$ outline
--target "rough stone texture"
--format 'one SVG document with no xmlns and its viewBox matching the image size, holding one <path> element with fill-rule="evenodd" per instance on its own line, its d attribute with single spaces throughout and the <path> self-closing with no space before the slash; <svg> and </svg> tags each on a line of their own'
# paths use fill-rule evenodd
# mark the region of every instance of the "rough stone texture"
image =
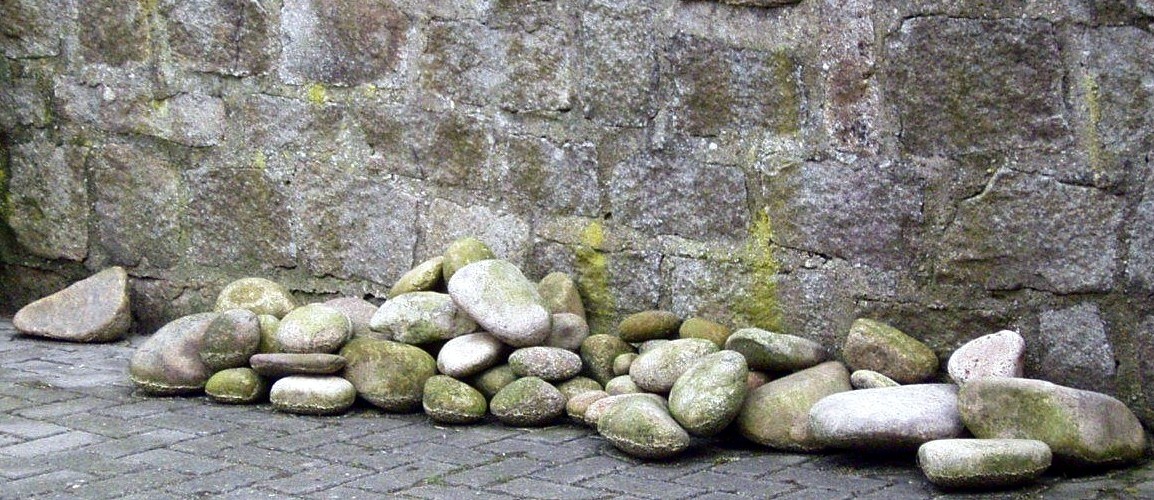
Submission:
<svg viewBox="0 0 1154 500">
<path fill-rule="evenodd" d="M 200 355 L 202 361 L 210 372 L 216 372 L 225 369 L 247 367 L 252 356 L 258 352 L 261 335 L 260 324 L 257 315 L 246 309 L 232 309 L 220 313 L 207 327 Z"/>
<path fill-rule="evenodd" d="M 272 13 L 264 8 L 261 4 L 236 0 L 196 0 L 183 2 L 167 1 L 162 2 L 162 12 L 172 20 L 169 26 L 169 42 L 174 54 L 182 65 L 193 70 L 210 72 L 233 76 L 246 76 L 264 73 L 270 69 L 274 52 L 278 44 L 272 31 L 275 25 Z"/>
<path fill-rule="evenodd" d="M 682 322 L 680 317 L 669 311 L 652 310 L 635 313 L 625 318 L 618 326 L 618 336 L 626 342 L 637 343 L 660 339 L 671 339 L 677 332 Z"/>
<path fill-rule="evenodd" d="M 575 282 L 568 274 L 560 272 L 552 272 L 541 279 L 538 285 L 538 291 L 551 313 L 555 314 L 573 314 L 585 320 L 585 310 L 580 293 Z"/>
<path fill-rule="evenodd" d="M 448 282 L 449 293 L 455 303 L 488 332 L 503 342 L 516 347 L 532 346 L 542 344 L 551 332 L 551 316 L 538 292 L 535 284 L 527 279 L 515 265 L 505 260 L 491 259 L 472 263 L 458 270 Z"/>
<path fill-rule="evenodd" d="M 295 353 L 333 353 L 340 349 L 351 336 L 352 331 L 351 323 L 345 315 L 336 309 L 320 304 L 310 304 L 294 309 L 282 318 L 272 338 L 272 343 L 278 352 Z"/>
<path fill-rule="evenodd" d="M 584 318 L 575 314 L 566 313 L 552 314 L 550 334 L 543 343 L 547 346 L 556 347 L 573 351 L 578 351 L 581 345 L 589 335 L 589 326 Z"/>
<path fill-rule="evenodd" d="M 12 210 L 7 215 L 8 223 L 20 243 L 31 252 L 42 257 L 82 261 L 87 254 L 88 238 L 85 208 L 88 204 L 88 195 L 84 183 L 84 163 L 87 150 L 75 147 L 57 147 L 47 144 L 21 144 L 12 150 L 9 161 L 8 188 L 13 197 L 5 202 Z"/>
<path fill-rule="evenodd" d="M 289 83 L 296 84 L 315 82 L 348 85 L 377 81 L 388 74 L 398 64 L 400 52 L 406 42 L 408 20 L 394 2 L 386 0 L 367 2 L 336 0 L 327 1 L 289 0 L 284 3 L 281 14 L 281 28 L 284 41 L 279 68 L 280 77 Z"/>
<path fill-rule="evenodd" d="M 270 280 L 262 278 L 243 278 L 230 283 L 223 288 L 217 298 L 214 308 L 217 312 L 221 312 L 232 309 L 247 309 L 258 315 L 270 315 L 280 319 L 297 307 L 296 301 L 288 290 L 283 286 Z"/>
<path fill-rule="evenodd" d="M 1038 355 L 1035 376 L 1057 384 L 1101 392 L 1110 390 L 1113 384 L 1117 365 L 1115 354 L 1106 335 L 1106 325 L 1097 306 L 1086 301 L 1065 309 L 1044 311 L 1039 318 L 1039 339 L 1030 346 Z"/>
<path fill-rule="evenodd" d="M 472 380 L 472 386 L 479 390 L 485 397 L 490 399 L 504 387 L 518 378 L 513 372 L 511 368 L 508 364 L 502 364 L 483 371 Z"/>
<path fill-rule="evenodd" d="M 691 317 L 682 322 L 678 332 L 678 338 L 700 338 L 709 340 L 720 347 L 724 347 L 728 338 L 732 333 L 729 328 L 721 324 L 703 318 L 695 317 Z"/>
<path fill-rule="evenodd" d="M 421 263 L 401 276 L 389 291 L 387 298 L 391 299 L 402 294 L 418 291 L 433 291 L 436 286 L 442 282 L 442 275 L 444 256 L 437 256 Z"/>
<path fill-rule="evenodd" d="M 647 397 L 630 397 L 609 407 L 597 422 L 597 431 L 617 448 L 624 452 L 634 456 L 650 459 L 660 459 L 675 456 L 689 447 L 690 438 L 664 406 Z"/>
<path fill-rule="evenodd" d="M 417 347 L 392 341 L 359 338 L 348 342 L 339 352 L 347 361 L 342 376 L 353 384 L 358 395 L 372 404 L 390 412 L 412 412 L 420 409 L 424 386 L 427 380 L 436 374 L 436 362 L 428 353 Z"/>
<path fill-rule="evenodd" d="M 530 427 L 547 425 L 565 413 L 566 397 L 552 385 L 537 377 L 522 377 L 508 384 L 495 394 L 490 403 L 490 410 L 495 417 L 507 426 Z"/>
<path fill-rule="evenodd" d="M 759 371 L 780 372 L 791 372 L 806 369 L 822 362 L 830 357 L 827 349 L 814 341 L 796 336 L 772 332 L 754 328 L 736 330 L 729 336 L 724 345 L 725 349 L 740 353 L 746 360 L 750 369 Z"/>
<path fill-rule="evenodd" d="M 638 393 L 646 392 L 638 386 L 629 375 L 619 375 L 606 382 L 604 386 L 605 392 L 611 395 L 616 395 Z"/>
<path fill-rule="evenodd" d="M 1016 331 L 1004 330 L 969 341 L 957 349 L 950 357 L 947 365 L 948 373 L 955 383 L 961 385 L 972 379 L 991 376 L 1012 377 L 1021 377 L 1023 373 L 1026 348 L 1025 340 Z"/>
<path fill-rule="evenodd" d="M 662 393 L 669 392 L 679 377 L 689 369 L 693 361 L 718 351 L 717 346 L 711 342 L 703 339 L 679 339 L 666 342 L 659 346 L 647 351 L 643 350 L 630 366 L 629 375 L 639 387 L 649 392 Z"/>
<path fill-rule="evenodd" d="M 169 323 L 153 334 L 133 353 L 128 369 L 131 380 L 144 391 L 160 395 L 170 395 L 194 393 L 202 390 L 211 374 L 201 360 L 200 354 L 208 326 L 217 315 L 216 313 L 201 313 L 180 318 Z"/>
<path fill-rule="evenodd" d="M 230 404 L 253 404 L 266 397 L 268 393 L 268 386 L 258 373 L 251 368 L 245 367 L 239 367 L 222 370 L 215 373 L 208 379 L 205 385 L 205 394 L 215 402 Z"/>
<path fill-rule="evenodd" d="M 437 356 L 437 367 L 439 372 L 456 378 L 468 377 L 479 373 L 502 361 L 503 354 L 507 351 L 508 347 L 495 337 L 486 332 L 478 332 L 464 335 L 451 339 L 442 346 Z"/>
<path fill-rule="evenodd" d="M 324 353 L 258 353 L 249 358 L 249 364 L 258 374 L 269 377 L 279 377 L 289 375 L 325 375 L 338 373 L 346 366 L 346 360 L 342 356 Z"/>
<path fill-rule="evenodd" d="M 36 301 L 22 308 L 13 318 L 13 323 L 17 330 L 27 335 L 78 342 L 104 342 L 118 340 L 127 333 L 132 321 L 128 290 L 128 275 L 122 267 L 112 267 L 75 283 L 60 291 Z"/>
<path fill-rule="evenodd" d="M 345 412 L 355 401 L 357 393 L 352 384 L 346 379 L 335 376 L 305 375 L 292 375 L 280 379 L 273 384 L 269 393 L 269 400 L 274 408 L 284 412 L 309 415 L 333 415 Z"/>
<path fill-rule="evenodd" d="M 675 383 L 669 393 L 669 412 L 686 431 L 696 436 L 712 436 L 724 430 L 739 413 L 748 391 L 746 383 L 748 370 L 744 357 L 731 351 L 722 351 L 698 359 Z"/>
<path fill-rule="evenodd" d="M 1052 460 L 1051 449 L 1043 441 L 1022 439 L 946 439 L 925 443 L 918 449 L 918 464 L 929 480 L 939 486 L 951 488 L 1008 488 L 1032 482 L 1048 469 Z"/>
<path fill-rule="evenodd" d="M 451 339 L 477 330 L 477 325 L 464 311 L 459 308 L 448 294 L 433 292 L 410 292 L 386 301 L 373 315 L 369 323 L 371 331 L 369 336 L 412 344 L 421 344 Z"/>
<path fill-rule="evenodd" d="M 936 354 L 928 347 L 916 339 L 893 327 L 877 321 L 863 318 L 855 321 L 842 348 L 842 355 L 851 369 L 855 370 L 866 369 L 879 372 L 900 383 L 910 384 L 924 381 L 936 372 L 939 364 Z"/>
<path fill-rule="evenodd" d="M 446 424 L 464 424 L 477 422 L 484 418 L 488 408 L 488 403 L 484 395 L 467 384 L 446 375 L 437 375 L 428 379 L 425 383 L 422 400 L 422 406 L 425 413 L 435 422 Z"/>
<path fill-rule="evenodd" d="M 561 382 L 575 377 L 583 369 L 581 358 L 572 351 L 556 347 L 535 346 L 518 349 L 509 354 L 508 362 L 514 373 L 520 377 L 537 377 L 549 382 Z"/>
<path fill-rule="evenodd" d="M 743 437 L 754 442 L 771 448 L 798 451 L 813 451 L 821 449 L 822 445 L 813 434 L 809 411 L 818 401 L 830 395 L 851 390 L 849 373 L 841 362 L 831 361 L 792 374 L 782 378 L 770 381 L 751 390 L 744 402 L 737 417 L 737 426 Z"/>
<path fill-rule="evenodd" d="M 867 389 L 897 386 L 901 384 L 882 374 L 871 370 L 856 370 L 850 376 L 850 382 L 854 389 Z"/>
<path fill-rule="evenodd" d="M 919 384 L 894 387 L 858 390 L 834 394 L 818 401 L 809 411 L 811 430 L 816 441 L 825 447 L 861 450 L 914 450 L 924 443 L 934 440 L 961 437 L 965 429 L 959 413 L 958 387 L 945 384 Z"/>
<path fill-rule="evenodd" d="M 353 297 L 343 297 L 324 302 L 323 305 L 331 307 L 343 313 L 349 318 L 352 328 L 352 334 L 354 337 L 359 336 L 364 336 L 370 334 L 370 321 L 378 309 L 376 305 L 361 298 Z"/>
</svg>

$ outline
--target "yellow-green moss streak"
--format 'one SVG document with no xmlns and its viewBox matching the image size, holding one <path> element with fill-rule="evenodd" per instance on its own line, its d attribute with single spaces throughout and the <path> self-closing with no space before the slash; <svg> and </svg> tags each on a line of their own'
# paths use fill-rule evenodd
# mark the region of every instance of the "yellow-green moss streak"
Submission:
<svg viewBox="0 0 1154 500">
<path fill-rule="evenodd" d="M 604 227 L 597 221 L 593 221 L 584 228 L 581 237 L 581 243 L 576 250 L 576 280 L 583 299 L 591 334 L 612 333 L 616 309 L 616 300 L 610 288 L 610 275 L 608 267 L 608 256 L 599 249 L 604 244 Z"/>
<path fill-rule="evenodd" d="M 1087 120 L 1082 132 L 1084 142 L 1087 152 L 1089 164 L 1093 173 L 1095 183 L 1099 181 L 1108 164 L 1112 162 L 1109 152 L 1105 148 L 1099 130 L 1102 119 L 1102 114 L 1100 92 L 1100 86 L 1096 76 L 1092 74 L 1086 74 L 1081 81 L 1081 85 L 1084 92 L 1084 103 Z"/>
<path fill-rule="evenodd" d="M 759 210 L 755 215 L 750 227 L 750 233 L 743 249 L 742 261 L 749 271 L 750 283 L 747 294 L 737 299 L 733 306 L 735 311 L 746 321 L 756 327 L 772 331 L 781 331 L 782 321 L 782 312 L 777 293 L 777 275 L 781 267 L 780 263 L 775 259 L 772 244 L 772 225 L 766 210 Z"/>
<path fill-rule="evenodd" d="M 327 89 L 322 84 L 314 83 L 307 86 L 306 91 L 306 99 L 312 104 L 318 106 L 322 106 L 327 103 L 329 99 Z"/>
</svg>

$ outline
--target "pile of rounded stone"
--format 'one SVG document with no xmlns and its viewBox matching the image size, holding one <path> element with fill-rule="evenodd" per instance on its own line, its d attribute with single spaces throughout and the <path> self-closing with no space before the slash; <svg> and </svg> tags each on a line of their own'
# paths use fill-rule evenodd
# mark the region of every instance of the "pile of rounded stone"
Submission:
<svg viewBox="0 0 1154 500">
<path fill-rule="evenodd" d="M 855 321 L 840 350 L 841 362 L 822 346 L 805 338 L 753 328 L 734 330 L 701 318 L 682 319 L 668 311 L 644 311 L 625 318 L 614 333 L 590 335 L 579 293 L 570 276 L 554 272 L 535 284 L 475 238 L 455 241 L 442 256 L 426 261 L 400 278 L 381 307 L 355 297 L 299 306 L 286 288 L 262 278 L 245 278 L 229 284 L 218 297 L 214 312 L 181 317 L 160 329 L 138 348 L 130 362 L 130 378 L 144 391 L 162 396 L 204 392 L 221 403 L 255 403 L 267 399 L 284 412 L 324 415 L 345 412 L 358 397 L 388 412 L 424 411 L 434 422 L 458 424 L 482 421 L 489 413 L 508 426 L 542 426 L 566 416 L 591 426 L 622 452 L 652 460 L 676 456 L 691 447 L 691 437 L 708 438 L 729 429 L 766 448 L 790 451 L 850 450 L 917 453 L 919 465 L 933 483 L 949 487 L 1000 487 L 1033 481 L 1053 463 L 1071 466 L 1115 466 L 1133 462 L 1144 454 L 1147 436 L 1135 415 L 1122 403 L 1108 395 L 1022 378 L 1025 341 L 1016 332 L 1004 331 L 978 338 L 957 349 L 948 361 L 949 383 L 925 383 L 938 376 L 939 360 L 929 347 L 893 327 L 866 318 Z M 121 270 L 97 275 L 115 287 L 126 288 Z M 70 293 L 80 297 L 101 295 L 82 282 Z M 108 322 L 122 329 L 122 314 L 107 313 Z"/>
</svg>

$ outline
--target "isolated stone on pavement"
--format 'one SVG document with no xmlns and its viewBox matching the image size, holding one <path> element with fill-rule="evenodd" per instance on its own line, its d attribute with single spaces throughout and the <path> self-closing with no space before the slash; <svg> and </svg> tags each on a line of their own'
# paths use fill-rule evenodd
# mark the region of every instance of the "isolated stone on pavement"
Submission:
<svg viewBox="0 0 1154 500">
<path fill-rule="evenodd" d="M 489 368 L 473 378 L 471 385 L 480 391 L 485 397 L 490 399 L 496 395 L 500 390 L 519 378 L 514 374 L 511 367 L 507 363 Z"/>
<path fill-rule="evenodd" d="M 557 347 L 573 351 L 579 351 L 582 342 L 589 336 L 589 326 L 583 317 L 569 313 L 554 313 L 552 317 L 551 330 L 543 345 Z"/>
<path fill-rule="evenodd" d="M 220 312 L 231 309 L 247 309 L 258 315 L 268 314 L 281 319 L 298 305 L 286 287 L 267 279 L 255 277 L 237 279 L 225 286 L 218 296 L 215 306 L 213 311 Z"/>
<path fill-rule="evenodd" d="M 449 424 L 465 424 L 477 422 L 484 418 L 488 408 L 488 404 L 484 395 L 466 383 L 446 375 L 435 375 L 426 381 L 423 392 L 422 406 L 426 414 L 435 422 Z"/>
<path fill-rule="evenodd" d="M 703 318 L 695 317 L 691 317 L 682 322 L 678 331 L 678 338 L 700 338 L 712 341 L 720 348 L 724 348 L 728 338 L 732 333 L 730 329 L 724 325 Z"/>
<path fill-rule="evenodd" d="M 150 336 L 135 350 L 129 364 L 129 374 L 132 381 L 144 391 L 159 395 L 174 395 L 198 392 L 203 389 L 204 385 L 211 374 L 205 366 L 200 355 L 208 326 L 218 313 L 200 313 L 179 318 L 167 324 Z"/>
<path fill-rule="evenodd" d="M 1022 377 L 1026 347 L 1024 339 L 1016 331 L 1004 330 L 974 339 L 961 346 L 951 355 L 947 364 L 948 373 L 955 383 L 960 385 L 972 379 L 983 377 Z"/>
<path fill-rule="evenodd" d="M 967 428 L 978 438 L 1034 439 L 1045 442 L 1050 447 L 1056 462 L 1072 466 L 1114 466 L 1132 462 L 1141 458 L 1145 452 L 1147 441 L 1143 427 L 1132 411 L 1118 400 L 1105 394 L 1066 387 L 1041 380 L 991 377 L 971 380 L 965 384 L 959 394 L 959 410 Z"/>
<path fill-rule="evenodd" d="M 253 369 L 244 367 L 221 370 L 215 373 L 208 379 L 205 385 L 205 394 L 214 401 L 229 404 L 251 404 L 259 401 L 267 395 L 268 387 L 263 378 Z"/>
<path fill-rule="evenodd" d="M 451 339 L 442 346 L 437 356 L 437 368 L 440 373 L 457 378 L 468 377 L 479 373 L 501 362 L 502 358 L 508 347 L 487 332 L 477 332 L 464 335 Z"/>
<path fill-rule="evenodd" d="M 638 387 L 629 375 L 620 375 L 608 381 L 604 387 L 606 392 L 613 395 L 647 392 Z"/>
<path fill-rule="evenodd" d="M 830 448 L 864 450 L 891 450 L 898 451 L 913 450 L 927 441 L 960 437 L 965 430 L 958 412 L 957 386 L 950 384 L 920 384 L 884 388 L 857 390 L 830 395 L 817 402 L 810 410 L 812 431 L 817 443 Z"/>
<path fill-rule="evenodd" d="M 584 305 L 576 284 L 568 274 L 559 272 L 552 272 L 544 277 L 538 284 L 538 290 L 549 311 L 554 314 L 572 314 L 585 320 L 586 316 Z"/>
<path fill-rule="evenodd" d="M 342 377 L 317 375 L 295 375 L 279 379 L 273 384 L 269 394 L 269 399 L 275 409 L 290 413 L 310 415 L 333 415 L 345 412 L 355 401 L 357 393 L 352 383 Z"/>
<path fill-rule="evenodd" d="M 106 342 L 120 339 L 127 333 L 132 321 L 128 291 L 128 275 L 122 267 L 110 267 L 85 279 L 76 282 L 60 291 L 35 301 L 20 309 L 13 318 L 13 326 L 23 334 L 60 340 L 79 342 Z"/>
<path fill-rule="evenodd" d="M 434 291 L 442 281 L 444 256 L 437 256 L 421 263 L 401 276 L 387 294 L 387 298 L 391 299 L 403 294 L 418 291 Z"/>
<path fill-rule="evenodd" d="M 757 371 L 782 372 L 790 372 L 812 367 L 828 359 L 829 355 L 826 349 L 814 341 L 800 337 L 772 332 L 756 328 L 745 328 L 733 332 L 725 342 L 724 348 L 738 352 L 745 356 L 749 369 Z"/>
<path fill-rule="evenodd" d="M 899 386 L 900 384 L 886 376 L 875 371 L 869 370 L 856 370 L 850 376 L 850 382 L 854 389 L 867 389 Z"/>
<path fill-rule="evenodd" d="M 944 439 L 925 443 L 918 450 L 918 465 L 929 480 L 936 485 L 949 488 L 977 488 L 982 489 L 1015 487 L 1032 482 L 1041 476 L 1051 465 L 1052 454 L 1048 445 L 1042 441 L 1023 439 Z"/>
<path fill-rule="evenodd" d="M 738 429 L 743 436 L 753 442 L 775 449 L 795 451 L 814 451 L 824 446 L 814 436 L 809 413 L 813 406 L 825 397 L 851 390 L 848 371 L 841 362 L 829 361 L 776 380 L 770 381 L 751 391 L 741 407 L 737 420 Z"/>
<path fill-rule="evenodd" d="M 747 380 L 748 370 L 745 358 L 738 353 L 731 351 L 721 351 L 703 357 L 694 362 L 676 381 L 670 391 L 668 402 L 670 415 L 690 434 L 707 437 L 717 434 L 727 427 L 739 413 L 748 393 Z"/>
<path fill-rule="evenodd" d="M 665 393 L 669 391 L 680 376 L 689 368 L 693 361 L 718 351 L 718 347 L 710 341 L 702 339 L 677 339 L 669 342 L 639 355 L 630 366 L 629 375 L 638 386 L 647 391 L 658 393 Z"/>
<path fill-rule="evenodd" d="M 374 405 L 390 412 L 412 412 L 420 409 L 424 386 L 427 380 L 436 374 L 436 363 L 432 356 L 418 347 L 393 341 L 360 338 L 349 341 L 340 351 L 340 355 L 346 358 L 346 365 L 342 376 L 351 382 L 359 396 Z"/>
<path fill-rule="evenodd" d="M 854 322 L 842 348 L 842 355 L 847 365 L 854 371 L 864 369 L 876 371 L 902 384 L 914 384 L 926 380 L 935 374 L 939 365 L 936 355 L 928 346 L 899 330 L 883 323 L 874 320 L 862 318 Z"/>
<path fill-rule="evenodd" d="M 682 322 L 681 318 L 673 312 L 658 310 L 650 310 L 632 314 L 623 319 L 618 327 L 618 334 L 624 341 L 634 343 L 658 339 L 671 339 L 675 337 Z"/>
<path fill-rule="evenodd" d="M 508 362 L 514 373 L 521 377 L 535 376 L 549 382 L 561 382 L 575 377 L 582 370 L 582 363 L 580 357 L 574 352 L 560 348 L 554 347 L 535 346 L 518 349 L 509 355 Z"/>
<path fill-rule="evenodd" d="M 294 309 L 282 318 L 273 337 L 273 344 L 278 352 L 295 353 L 331 353 L 337 351 L 351 336 L 351 323 L 346 315 L 335 309 L 321 304 L 310 304 Z"/>
<path fill-rule="evenodd" d="M 247 367 L 251 356 L 258 352 L 261 336 L 260 323 L 257 315 L 246 309 L 233 309 L 222 312 L 210 322 L 205 333 L 204 343 L 200 355 L 207 369 L 212 373 L 229 368 Z"/>
<path fill-rule="evenodd" d="M 454 301 L 485 330 L 505 343 L 515 347 L 541 345 L 551 332 L 551 314 L 546 307 L 534 283 L 528 280 L 514 264 L 504 260 L 490 259 L 469 264 L 455 273 L 448 283 L 448 290 Z"/>
<path fill-rule="evenodd" d="M 633 346 L 623 341 L 617 336 L 605 334 L 596 334 L 588 337 L 582 344 L 580 353 L 585 369 L 589 376 L 603 385 L 616 376 L 614 372 L 614 363 L 617 356 L 627 353 L 635 353 Z"/>
<path fill-rule="evenodd" d="M 442 268 L 443 282 L 448 283 L 455 274 L 462 268 L 472 263 L 497 258 L 493 252 L 486 244 L 475 238 L 467 237 L 452 242 L 446 249 L 443 255 Z"/>
<path fill-rule="evenodd" d="M 339 355 L 326 353 L 260 353 L 252 356 L 249 360 L 249 364 L 258 374 L 268 377 L 279 377 L 291 375 L 327 375 L 339 373 L 345 366 L 346 362 L 345 358 Z"/>
<path fill-rule="evenodd" d="M 686 450 L 690 443 L 690 436 L 669 413 L 664 406 L 646 397 L 632 396 L 609 407 L 598 420 L 597 427 L 598 432 L 617 448 L 630 455 L 650 459 L 661 459 L 673 457 Z"/>
<path fill-rule="evenodd" d="M 499 420 L 506 425 L 518 427 L 530 427 L 547 425 L 565 413 L 566 398 L 554 386 L 537 377 L 524 377 L 516 380 L 503 387 L 490 401 L 490 411 Z"/>
<path fill-rule="evenodd" d="M 379 332 L 383 335 L 369 334 L 373 337 L 411 344 L 423 344 L 436 341 L 451 339 L 477 330 L 477 325 L 454 301 L 448 294 L 433 292 L 411 292 L 396 297 L 383 303 L 372 317 L 369 326 L 375 332 Z"/>
<path fill-rule="evenodd" d="M 356 297 L 343 297 L 326 301 L 322 304 L 331 307 L 345 314 L 350 321 L 352 330 L 352 336 L 356 337 L 361 336 L 371 335 L 370 328 L 370 322 L 372 317 L 378 309 L 374 304 L 366 300 Z"/>
</svg>

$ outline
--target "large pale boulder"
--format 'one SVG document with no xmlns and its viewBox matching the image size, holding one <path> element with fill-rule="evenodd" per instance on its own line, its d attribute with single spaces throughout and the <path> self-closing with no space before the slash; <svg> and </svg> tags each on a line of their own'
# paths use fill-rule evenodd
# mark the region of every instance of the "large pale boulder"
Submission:
<svg viewBox="0 0 1154 500">
<path fill-rule="evenodd" d="M 371 332 L 369 336 L 385 340 L 392 340 L 409 344 L 421 344 L 450 339 L 476 331 L 477 325 L 464 311 L 460 309 L 448 294 L 433 292 L 411 292 L 396 297 L 382 304 L 369 321 Z"/>
<path fill-rule="evenodd" d="M 60 291 L 31 303 L 19 310 L 13 318 L 13 325 L 20 332 L 27 335 L 77 342 L 106 342 L 120 339 L 127 333 L 132 321 L 129 301 L 127 272 L 121 267 L 111 267 L 73 284 Z"/>
<path fill-rule="evenodd" d="M 900 451 L 913 450 L 927 441 L 960 437 L 965 430 L 958 412 L 957 386 L 949 384 L 920 384 L 842 392 L 822 398 L 809 410 L 811 429 L 815 440 L 824 447 L 863 450 L 891 450 Z"/>
<path fill-rule="evenodd" d="M 644 352 L 637 357 L 630 366 L 629 375 L 638 386 L 644 390 L 657 393 L 666 393 L 671 389 L 676 381 L 689 367 L 693 361 L 718 351 L 716 344 L 704 339 L 689 338 L 670 341 L 657 347 L 652 350 Z"/>
<path fill-rule="evenodd" d="M 515 347 L 542 345 L 551 332 L 551 314 L 537 290 L 536 284 L 528 280 L 514 264 L 504 260 L 491 259 L 472 263 L 458 270 L 448 282 L 448 290 L 454 302 L 487 331 L 505 343 Z"/>
<path fill-rule="evenodd" d="M 746 358 L 749 368 L 756 371 L 783 372 L 790 372 L 812 367 L 828 359 L 830 355 L 823 346 L 811 340 L 791 335 L 777 333 L 755 328 L 745 328 L 736 331 L 729 335 L 725 343 L 725 348 L 740 353 Z"/>
<path fill-rule="evenodd" d="M 952 380 L 960 385 L 970 380 L 983 377 L 1022 377 L 1026 347 L 1023 337 L 1015 331 L 1004 330 L 999 332 L 983 336 L 970 341 L 958 348 L 950 357 L 947 364 L 947 370 Z"/>
<path fill-rule="evenodd" d="M 258 315 L 266 314 L 281 318 L 297 307 L 297 303 L 286 287 L 267 279 L 254 277 L 237 279 L 225 286 L 218 296 L 214 310 L 220 312 L 231 309 L 247 309 Z"/>
<path fill-rule="evenodd" d="M 794 451 L 814 451 L 823 447 L 813 435 L 809 412 L 817 402 L 830 395 L 850 391 L 849 372 L 841 362 L 830 361 L 766 383 L 751 391 L 740 410 L 737 420 L 737 426 L 742 435 L 751 441 L 771 448 Z"/>
<path fill-rule="evenodd" d="M 913 384 L 925 381 L 936 373 L 939 363 L 935 353 L 926 345 L 892 326 L 876 321 L 862 318 L 855 321 L 852 326 L 843 346 L 842 355 L 847 365 L 854 371 L 864 369 L 879 372 L 902 384 Z"/>
<path fill-rule="evenodd" d="M 390 412 L 408 412 L 420 410 L 425 381 L 436 374 L 436 363 L 432 356 L 418 347 L 397 342 L 364 338 L 350 340 L 339 353 L 347 360 L 342 376 L 352 383 L 358 395 L 372 404 Z"/>
<path fill-rule="evenodd" d="M 284 316 L 280 321 L 272 339 L 272 343 L 278 352 L 295 353 L 331 353 L 337 351 L 351 336 L 352 329 L 350 321 L 346 315 L 331 307 L 320 304 L 310 304 L 295 309 Z"/>
<path fill-rule="evenodd" d="M 694 362 L 676 381 L 671 389 L 669 397 L 669 412 L 680 425 L 691 434 L 699 436 L 711 436 L 717 434 L 727 427 L 740 412 L 748 391 L 747 382 L 748 370 L 745 358 L 738 353 L 731 351 L 721 351 L 703 357 Z"/>
<path fill-rule="evenodd" d="M 608 407 L 597 421 L 597 431 L 617 448 L 625 453 L 642 458 L 653 459 L 661 459 L 673 457 L 687 449 L 690 443 L 690 436 L 669 413 L 665 406 L 648 397 L 629 395 L 624 399 Z"/>
<path fill-rule="evenodd" d="M 991 377 L 971 380 L 965 384 L 959 394 L 959 410 L 967 428 L 978 438 L 1034 439 L 1045 442 L 1053 452 L 1055 461 L 1066 465 L 1081 466 L 1111 466 L 1133 462 L 1144 456 L 1147 440 L 1142 425 L 1132 411 L 1117 399 L 1104 394 L 1061 386 L 1041 380 Z"/>
<path fill-rule="evenodd" d="M 918 450 L 918 465 L 929 480 L 936 485 L 949 488 L 1006 488 L 1018 486 L 1034 481 L 1051 466 L 1052 454 L 1048 445 L 1042 441 L 1019 439 L 944 439 L 925 443 Z"/>
<path fill-rule="evenodd" d="M 179 318 L 167 324 L 149 337 L 134 353 L 129 363 L 129 374 L 132 381 L 145 392 L 161 395 L 173 395 L 200 392 L 211 374 L 202 361 L 200 354 L 204 344 L 205 334 L 210 323 L 217 317 L 217 313 L 201 313 Z"/>
</svg>

